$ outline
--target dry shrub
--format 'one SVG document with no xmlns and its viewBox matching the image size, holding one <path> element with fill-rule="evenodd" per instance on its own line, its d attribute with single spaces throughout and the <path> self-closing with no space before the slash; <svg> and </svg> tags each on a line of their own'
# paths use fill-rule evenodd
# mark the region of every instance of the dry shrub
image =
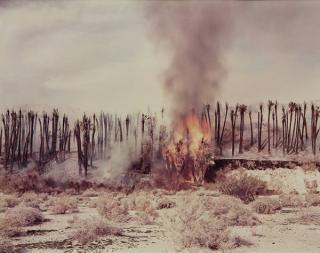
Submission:
<svg viewBox="0 0 320 253">
<path fill-rule="evenodd" d="M 139 192 L 135 192 L 129 195 L 127 199 L 128 206 L 130 210 L 132 210 L 136 211 L 136 215 L 135 220 L 139 223 L 143 225 L 147 225 L 154 224 L 159 215 L 156 210 L 155 206 L 155 201 L 151 201 L 158 195 L 154 195 L 154 192 L 149 192 L 141 191 Z"/>
<path fill-rule="evenodd" d="M 206 209 L 212 208 L 212 211 L 215 216 L 219 217 L 219 219 L 223 221 L 225 225 L 232 226 L 253 226 L 257 225 L 261 223 L 257 217 L 253 214 L 251 210 L 246 207 L 240 200 L 234 197 L 228 196 L 212 197 L 206 196 L 202 201 L 206 202 L 202 206 Z"/>
<path fill-rule="evenodd" d="M 87 202 L 87 206 L 91 208 L 97 208 L 97 201 L 98 203 L 97 199 L 92 199 Z"/>
<path fill-rule="evenodd" d="M 17 206 L 20 202 L 20 201 L 16 196 L 10 195 L 0 195 L 0 206 L 1 210 L 2 208 L 4 209 L 11 208 Z"/>
<path fill-rule="evenodd" d="M 99 192 L 95 191 L 95 190 L 91 188 L 86 190 L 82 193 L 83 198 L 84 197 L 97 197 L 99 196 Z"/>
<path fill-rule="evenodd" d="M 159 216 L 159 215 L 156 210 L 152 208 L 149 208 L 144 211 L 137 212 L 135 219 L 139 224 L 144 225 L 150 225 L 155 224 L 156 220 Z"/>
<path fill-rule="evenodd" d="M 312 213 L 314 214 L 308 213 L 310 214 L 302 214 L 297 217 L 295 217 L 287 219 L 287 222 L 290 223 L 305 225 L 315 225 L 319 226 L 320 224 L 320 214 L 318 214 Z"/>
<path fill-rule="evenodd" d="M 0 236 L 5 237 L 14 237 L 19 236 L 23 234 L 23 231 L 21 226 L 12 224 L 12 222 L 11 220 L 6 218 L 2 218 L 1 220 L 0 218 Z"/>
<path fill-rule="evenodd" d="M 165 195 L 171 195 L 175 194 L 175 192 L 169 191 L 162 189 L 154 189 L 152 192 L 153 195 L 159 197 L 163 197 Z"/>
<path fill-rule="evenodd" d="M 244 211 L 244 204 L 239 200 L 232 197 L 223 197 L 219 198 L 207 197 L 199 197 L 189 196 L 184 198 L 175 215 L 170 219 L 172 231 L 172 238 L 176 238 L 182 248 L 200 247 L 207 248 L 214 250 L 223 250 L 237 247 L 246 242 L 239 238 L 231 236 L 228 229 L 228 225 L 253 225 L 259 221 L 255 218 L 253 219 L 252 213 L 248 210 Z"/>
<path fill-rule="evenodd" d="M 297 164 L 291 161 L 289 161 L 286 165 L 287 168 L 291 169 L 295 169 L 297 166 Z"/>
<path fill-rule="evenodd" d="M 10 241 L 4 238 L 1 238 L 0 236 L 0 253 L 13 253 L 14 251 L 14 247 Z"/>
<path fill-rule="evenodd" d="M 129 195 L 128 198 L 129 208 L 132 210 L 140 211 L 144 211 L 149 208 L 152 207 L 154 207 L 154 204 L 152 200 L 156 197 L 151 194 L 146 192 L 136 192 L 134 193 Z"/>
<path fill-rule="evenodd" d="M 71 196 L 75 195 L 79 195 L 79 191 L 77 189 L 71 188 L 67 188 L 69 189 L 66 189 L 62 192 L 65 194 Z"/>
<path fill-rule="evenodd" d="M 26 250 L 22 248 L 16 248 L 11 242 L 11 241 L 5 238 L 1 238 L 0 236 L 0 253 L 22 253 L 26 252 Z"/>
<path fill-rule="evenodd" d="M 129 220 L 129 215 L 128 210 L 129 210 L 128 206 L 126 202 L 122 197 L 109 194 L 104 194 L 106 195 L 100 196 L 97 200 L 97 209 L 99 214 L 111 221 L 116 222 L 125 222 Z"/>
<path fill-rule="evenodd" d="M 48 199 L 48 195 L 44 193 L 37 193 L 30 191 L 32 192 L 26 192 L 21 196 L 22 202 L 23 203 L 27 206 L 30 207 L 37 208 L 39 209 L 40 204 L 47 200 Z"/>
<path fill-rule="evenodd" d="M 257 195 L 266 193 L 267 189 L 267 187 L 266 182 L 263 181 L 255 177 L 248 175 L 244 172 L 240 172 L 240 174 L 238 175 L 229 175 L 224 178 L 219 184 L 219 189 L 222 193 L 234 196 L 239 198 L 245 202 L 246 203 L 247 203 L 254 200 L 255 199 Z"/>
<path fill-rule="evenodd" d="M 7 210 L 4 215 L 4 219 L 8 221 L 12 226 L 28 226 L 43 222 L 44 218 L 40 210 L 36 209 L 37 208 L 28 207 L 23 204 L 19 204 L 19 205 L 13 208 Z"/>
<path fill-rule="evenodd" d="M 302 167 L 304 171 L 314 171 L 318 169 L 318 167 L 316 163 L 312 161 L 308 161 L 310 162 L 306 162 L 301 165 L 301 167 Z"/>
<path fill-rule="evenodd" d="M 296 194 L 281 194 L 279 197 L 280 202 L 282 207 L 302 207 L 306 206 L 305 199 L 304 200 L 303 196 Z"/>
<path fill-rule="evenodd" d="M 89 219 L 75 219 L 73 222 L 72 227 L 74 230 L 71 235 L 71 239 L 77 241 L 81 244 L 87 244 L 96 240 L 100 237 L 112 235 L 121 235 L 122 231 L 121 229 L 112 225 L 111 225 L 106 221 L 100 218 L 93 218 Z"/>
<path fill-rule="evenodd" d="M 124 200 L 128 208 L 133 211 L 134 216 L 133 219 L 137 222 L 142 225 L 147 225 L 154 224 L 159 215 L 155 208 L 155 202 L 157 201 L 151 201 L 158 196 L 158 192 L 137 191 L 127 196 L 128 197 Z"/>
<path fill-rule="evenodd" d="M 77 205 L 77 201 L 75 198 L 67 197 L 69 196 L 64 196 L 60 198 L 55 199 L 51 208 L 52 213 L 57 214 L 73 213 L 78 211 Z"/>
<path fill-rule="evenodd" d="M 27 172 L 22 172 L 18 174 L 12 175 L 0 176 L 0 190 L 4 192 L 10 193 L 17 192 L 23 193 L 29 191 L 41 192 L 45 192 L 48 189 L 46 181 L 42 178 L 40 176 L 35 170 L 31 170 Z"/>
<path fill-rule="evenodd" d="M 281 204 L 279 200 L 277 199 L 269 198 L 265 197 L 263 198 L 259 198 L 254 201 L 252 205 L 254 210 L 258 213 L 261 214 L 272 214 L 276 213 L 277 210 L 281 210 Z"/>
<path fill-rule="evenodd" d="M 306 194 L 305 196 L 305 200 L 308 206 L 319 206 L 320 204 L 320 194 L 313 194 L 309 193 L 311 194 Z"/>
<path fill-rule="evenodd" d="M 317 189 L 318 187 L 317 181 L 315 180 L 311 180 L 313 181 L 305 181 L 306 189 L 307 187 L 307 192 L 313 194 L 318 193 Z"/>
<path fill-rule="evenodd" d="M 218 250 L 228 248 L 233 248 L 237 246 L 234 243 L 234 238 L 231 237 L 229 232 L 225 226 L 218 220 L 214 218 L 210 218 L 207 213 L 199 215 L 199 217 L 193 216 L 185 216 L 183 222 L 182 228 L 179 232 L 182 234 L 182 238 L 181 243 L 182 243 L 182 247 L 189 248 L 196 246 L 207 248 L 214 250 Z"/>
<path fill-rule="evenodd" d="M 206 190 L 213 191 L 218 191 L 218 184 L 211 182 L 207 183 L 206 183 L 203 185 Z"/>
<path fill-rule="evenodd" d="M 5 212 L 3 217 L 0 221 L 0 235 L 7 237 L 12 237 L 21 235 L 23 232 L 22 227 L 24 226 L 28 226 L 43 222 L 44 219 L 42 214 L 38 209 L 30 207 L 28 207 L 23 204 L 19 204 L 19 205 L 13 208 L 9 209 Z"/>
</svg>

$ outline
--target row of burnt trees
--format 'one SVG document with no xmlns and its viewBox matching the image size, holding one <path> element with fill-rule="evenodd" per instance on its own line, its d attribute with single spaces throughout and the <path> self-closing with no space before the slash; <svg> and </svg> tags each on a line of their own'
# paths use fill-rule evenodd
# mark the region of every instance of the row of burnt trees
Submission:
<svg viewBox="0 0 320 253">
<path fill-rule="evenodd" d="M 224 148 L 231 146 L 231 152 L 232 156 L 243 153 L 253 148 L 254 151 L 261 152 L 265 150 L 270 154 L 274 151 L 282 151 L 284 155 L 289 154 L 296 154 L 307 149 L 310 139 L 313 154 L 317 154 L 317 139 L 320 127 L 319 118 L 320 111 L 318 107 L 312 104 L 309 111 L 307 104 L 290 103 L 286 106 L 280 106 L 277 102 L 269 101 L 266 106 L 260 104 L 257 111 L 252 111 L 247 105 L 241 104 L 231 107 L 226 103 L 224 107 L 218 102 L 215 107 L 213 116 L 211 106 L 207 104 L 199 114 L 200 121 L 212 130 L 212 142 L 215 147 L 215 155 L 223 155 Z M 164 109 L 158 119 L 155 115 L 145 114 L 128 115 L 123 118 L 116 115 L 101 113 L 98 117 L 94 115 L 90 117 L 84 116 L 82 120 L 75 123 L 74 136 L 76 140 L 80 175 L 84 167 L 84 174 L 87 175 L 89 166 L 93 167 L 93 161 L 97 159 L 109 159 L 113 148 L 118 144 L 133 148 L 132 152 L 139 161 L 137 167 L 143 171 L 148 172 L 154 159 L 162 159 L 162 149 L 167 145 L 169 134 L 163 120 Z"/>
<path fill-rule="evenodd" d="M 257 151 L 260 152 L 266 149 L 270 155 L 272 150 L 281 148 L 284 154 L 296 154 L 300 151 L 306 150 L 309 138 L 311 138 L 311 145 L 313 154 L 317 154 L 317 138 L 320 130 L 319 121 L 320 108 L 311 103 L 310 124 L 310 137 L 308 132 L 307 103 L 301 104 L 292 102 L 286 107 L 282 105 L 282 115 L 279 119 L 279 107 L 277 102 L 269 101 L 267 105 L 267 121 L 264 120 L 264 108 L 261 103 L 257 114 L 257 120 L 255 125 L 252 111 L 245 105 L 237 105 L 229 111 L 229 104 L 225 105 L 224 115 L 222 115 L 221 104 L 217 103 L 214 116 L 215 120 L 215 143 L 219 154 L 222 155 L 223 147 L 228 141 L 223 139 L 225 135 L 228 115 L 230 116 L 231 153 L 233 157 L 235 153 L 236 134 L 238 134 L 239 154 L 243 153 L 244 149 L 248 150 L 256 144 Z M 248 115 L 250 130 L 250 140 L 244 145 L 244 132 L 246 115 Z M 237 117 L 240 117 L 240 122 L 237 124 Z"/>
<path fill-rule="evenodd" d="M 31 111 L 26 114 L 27 115 L 22 114 L 21 110 L 18 112 L 12 111 L 11 113 L 9 110 L 4 114 L 2 116 L 2 127 L 0 131 L 0 156 L 2 156 L 3 165 L 6 170 L 9 169 L 12 171 L 14 162 L 17 162 L 19 166 L 24 166 L 27 164 L 28 158 L 32 156 L 33 152 L 33 146 L 36 128 L 37 116 L 38 115 Z"/>
<path fill-rule="evenodd" d="M 20 168 L 25 167 L 30 159 L 34 160 L 38 163 L 40 170 L 48 162 L 53 159 L 61 160 L 65 159 L 65 153 L 70 151 L 71 147 L 70 146 L 71 133 L 67 116 L 63 116 L 62 125 L 60 124 L 58 111 L 54 110 L 51 119 L 47 113 L 45 113 L 40 117 L 32 111 L 23 114 L 21 110 L 17 111 L 8 111 L 4 114 L 2 114 L 2 126 L 0 132 L 0 151 L 1 161 L 5 169 L 12 172 L 15 162 Z"/>
<path fill-rule="evenodd" d="M 132 160 L 137 161 L 134 163 L 136 169 L 146 173 L 150 171 L 152 161 L 157 158 L 161 157 L 161 154 L 167 134 L 165 125 L 162 124 L 157 128 L 156 116 L 147 114 L 128 115 L 122 119 L 120 116 L 101 113 L 98 117 L 95 114 L 91 117 L 84 115 L 82 119 L 77 121 L 74 128 L 74 137 L 76 142 L 79 170 L 79 174 L 87 176 L 88 172 L 88 167 L 93 167 L 93 161 L 98 159 L 102 160 L 106 160 L 110 158 L 114 149 L 120 147 L 131 149 Z M 163 118 L 163 109 L 161 112 L 161 118 Z"/>
<path fill-rule="evenodd" d="M 129 134 L 129 119 L 127 116 L 125 123 L 125 134 L 124 132 L 124 127 L 120 118 L 115 115 L 114 118 L 112 115 L 108 114 L 101 113 L 99 117 L 94 114 L 92 118 L 84 115 L 81 121 L 79 119 L 75 124 L 74 133 L 74 137 L 76 141 L 77 152 L 78 156 L 79 174 L 82 175 L 83 173 L 82 169 L 84 169 L 84 175 L 87 176 L 89 166 L 93 167 L 93 161 L 96 159 L 107 159 L 110 157 L 111 143 L 122 143 L 124 140 L 124 134 L 128 140 Z"/>
<path fill-rule="evenodd" d="M 40 145 L 39 150 L 38 162 L 41 168 L 42 167 L 51 160 L 55 159 L 58 161 L 64 161 L 66 154 L 71 152 L 71 138 L 72 132 L 70 128 L 68 117 L 65 114 L 62 118 L 62 122 L 59 121 L 59 114 L 57 110 L 53 110 L 52 117 L 50 117 L 47 113 L 43 113 L 42 118 L 38 118 L 40 131 L 39 140 L 40 138 L 39 145 Z"/>
</svg>

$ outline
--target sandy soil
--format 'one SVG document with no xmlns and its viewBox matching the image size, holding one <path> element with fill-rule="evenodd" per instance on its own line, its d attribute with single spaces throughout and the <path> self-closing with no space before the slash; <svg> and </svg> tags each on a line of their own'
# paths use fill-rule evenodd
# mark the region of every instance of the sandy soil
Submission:
<svg viewBox="0 0 320 253">
<path fill-rule="evenodd" d="M 124 225 L 124 232 L 122 236 L 114 236 L 102 238 L 97 241 L 84 246 L 70 240 L 69 235 L 72 230 L 68 221 L 75 216 L 82 218 L 88 218 L 91 216 L 99 216 L 96 209 L 88 207 L 88 197 L 79 201 L 79 212 L 74 214 L 54 215 L 49 210 L 43 211 L 47 221 L 39 225 L 30 226 L 25 228 L 28 235 L 14 238 L 11 241 L 18 247 L 27 249 L 27 252 L 119 252 L 153 252 L 157 253 L 168 252 L 177 252 L 172 239 L 166 236 L 166 227 L 160 222 L 155 225 L 144 225 L 132 224 Z M 232 233 L 250 241 L 253 245 L 241 247 L 227 252 L 237 253 L 264 252 L 320 252 L 320 226 L 315 224 L 306 225 L 296 224 L 287 221 L 302 214 L 315 214 L 320 216 L 320 207 L 310 207 L 308 208 L 285 208 L 277 213 L 269 215 L 257 215 L 263 224 L 253 227 L 232 227 Z M 193 194 L 203 195 L 204 194 L 219 196 L 219 193 L 201 189 Z M 175 209 L 159 209 L 160 216 L 160 220 Z M 171 200 L 178 201 L 180 197 L 188 192 L 168 196 Z M 182 250 L 182 252 L 208 252 L 207 250 L 195 249 Z"/>
<path fill-rule="evenodd" d="M 11 242 L 19 248 L 23 248 L 30 252 L 111 252 L 122 253 L 127 252 L 131 253 L 152 252 L 158 253 L 179 252 L 175 243 L 175 238 L 170 238 L 170 233 L 167 221 L 169 216 L 176 215 L 176 208 L 164 209 L 157 210 L 159 217 L 154 225 L 140 225 L 136 222 L 131 222 L 121 225 L 125 232 L 120 236 L 113 236 L 103 237 L 96 241 L 85 246 L 69 239 L 72 228 L 69 221 L 75 216 L 85 219 L 100 216 L 95 208 L 89 204 L 97 198 L 77 195 L 78 205 L 79 212 L 70 214 L 55 215 L 43 204 L 39 205 L 46 220 L 41 224 L 23 228 L 27 235 L 12 238 Z M 226 251 L 237 253 L 269 252 L 312 253 L 320 251 L 320 206 L 315 207 L 291 208 L 284 208 L 276 213 L 267 215 L 256 214 L 263 224 L 251 227 L 230 227 L 231 233 L 249 241 L 252 245 Z M 304 171 L 300 168 L 290 169 L 281 169 L 259 171 L 254 169 L 247 172 L 257 176 L 267 182 L 269 188 L 276 189 L 285 193 L 295 192 L 304 195 L 308 190 L 306 186 L 308 182 L 316 181 L 319 189 L 320 181 L 320 174 L 318 170 Z M 222 194 L 217 192 L 213 184 L 213 188 L 199 188 L 194 191 L 183 191 L 172 194 L 155 194 L 153 201 L 166 198 L 178 204 L 183 197 L 192 193 L 196 197 L 207 195 L 218 197 Z M 303 215 L 301 214 L 317 215 L 319 218 L 318 222 L 303 225 L 288 220 Z M 211 251 L 196 248 L 179 251 L 180 252 L 198 252 L 203 253 Z M 0 210 L 0 219 L 4 214 L 4 210 Z"/>
</svg>

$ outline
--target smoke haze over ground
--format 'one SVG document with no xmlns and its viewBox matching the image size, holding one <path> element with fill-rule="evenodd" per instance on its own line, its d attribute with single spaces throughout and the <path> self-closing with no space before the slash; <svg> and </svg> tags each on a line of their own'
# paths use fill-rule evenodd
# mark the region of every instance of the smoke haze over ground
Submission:
<svg viewBox="0 0 320 253">
<path fill-rule="evenodd" d="M 9 107 L 19 104 L 44 104 L 74 107 L 86 111 L 97 111 L 101 110 L 122 112 L 151 109 L 159 111 L 163 105 L 168 106 L 167 94 L 163 92 L 164 73 L 172 65 L 170 47 L 155 47 L 154 39 L 150 39 L 150 20 L 145 17 L 146 2 L 119 1 L 82 1 L 6 1 L 0 5 L 0 105 Z M 320 3 L 314 1 L 310 2 L 267 2 L 230 2 L 228 8 L 230 12 L 222 11 L 213 20 L 224 23 L 232 18 L 232 35 L 230 40 L 224 30 L 218 30 L 220 41 L 213 41 L 213 45 L 219 48 L 214 54 L 225 59 L 224 66 L 216 58 L 219 71 L 212 73 L 221 82 L 218 94 L 206 94 L 204 99 L 209 99 L 213 96 L 231 103 L 238 102 L 253 103 L 268 99 L 277 99 L 284 103 L 293 100 L 312 100 L 318 98 L 320 77 L 320 36 L 317 31 L 320 24 Z M 195 21 L 204 22 L 204 17 L 197 19 L 196 13 L 208 2 L 200 1 L 195 9 L 189 11 L 190 29 L 194 29 Z M 189 3 L 178 3 L 178 11 L 189 8 Z M 198 100 L 198 95 L 193 93 L 195 89 L 190 89 L 186 95 Z M 207 55 L 196 56 L 202 61 L 207 61 L 206 56 L 213 55 L 210 49 Z M 193 43 L 201 42 L 200 37 L 181 46 L 189 46 Z M 203 75 L 203 81 L 212 80 L 211 76 Z M 183 20 L 183 15 L 167 22 Z M 207 69 L 200 68 L 201 73 L 207 73 Z M 201 48 L 209 48 L 206 42 Z M 192 53 L 198 53 L 197 46 Z M 168 76 L 176 76 L 174 72 Z M 186 47 L 181 47 L 183 53 Z M 183 25 L 175 22 L 176 26 Z M 221 42 L 227 42 L 226 46 Z"/>
</svg>

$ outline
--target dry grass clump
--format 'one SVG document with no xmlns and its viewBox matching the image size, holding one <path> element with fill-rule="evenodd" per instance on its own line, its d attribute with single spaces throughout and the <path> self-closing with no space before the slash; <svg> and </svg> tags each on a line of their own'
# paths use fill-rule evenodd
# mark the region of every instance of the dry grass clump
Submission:
<svg viewBox="0 0 320 253">
<path fill-rule="evenodd" d="M 302 214 L 297 217 L 295 217 L 287 219 L 287 222 L 290 223 L 305 225 L 315 225 L 319 226 L 320 224 L 320 214 L 318 214 L 312 213 L 314 214 L 308 213 L 310 214 Z"/>
<path fill-rule="evenodd" d="M 281 194 L 279 197 L 280 202 L 282 207 L 293 207 L 295 208 L 300 207 L 305 207 L 306 205 L 305 199 L 304 199 L 302 195 L 296 194 Z"/>
<path fill-rule="evenodd" d="M 19 198 L 15 197 L 17 196 L 11 195 L 0 195 L 0 208 L 3 209 L 11 208 L 17 206 L 20 202 Z"/>
<path fill-rule="evenodd" d="M 128 210 L 129 210 L 128 206 L 125 200 L 122 198 L 118 196 L 118 197 L 113 196 L 109 194 L 105 194 L 107 195 L 100 196 L 97 200 L 97 209 L 99 214 L 104 217 L 111 221 L 116 222 L 124 222 L 128 221 L 130 217 L 129 216 Z"/>
<path fill-rule="evenodd" d="M 267 190 L 267 186 L 265 182 L 255 177 L 249 175 L 245 172 L 241 171 L 239 175 L 227 175 L 219 184 L 219 189 L 222 193 L 234 196 L 239 198 L 242 200 L 246 203 L 253 201 L 256 197 L 256 196 L 260 194 L 264 194 Z"/>
<path fill-rule="evenodd" d="M 52 213 L 57 214 L 73 213 L 78 211 L 77 202 L 78 201 L 74 198 L 67 196 L 63 196 L 65 197 L 57 198 L 57 199 L 53 201 L 53 204 L 51 208 Z"/>
<path fill-rule="evenodd" d="M 71 235 L 71 239 L 77 241 L 81 244 L 83 245 L 95 241 L 100 237 L 112 235 L 121 235 L 122 231 L 120 228 L 111 225 L 106 221 L 100 218 L 92 218 L 90 219 L 76 219 L 73 221 L 72 228 L 74 230 Z"/>
<path fill-rule="evenodd" d="M 319 206 L 320 204 L 320 194 L 313 194 L 309 193 L 311 194 L 306 194 L 305 196 L 305 200 L 308 206 Z"/>
<path fill-rule="evenodd" d="M 172 238 L 176 238 L 180 247 L 185 248 L 199 247 L 212 249 L 213 250 L 222 250 L 234 248 L 241 246 L 243 244 L 248 244 L 247 242 L 237 237 L 233 237 L 228 230 L 228 225 L 253 225 L 252 219 L 249 210 L 245 211 L 241 201 L 232 197 L 224 197 L 220 198 L 206 197 L 195 198 L 191 196 L 185 198 L 179 206 L 175 215 L 170 219 L 172 231 Z M 247 217 L 242 217 L 244 215 Z"/>
<path fill-rule="evenodd" d="M 277 210 L 281 210 L 281 204 L 279 200 L 277 199 L 269 198 L 265 197 L 263 198 L 259 198 L 254 201 L 252 205 L 253 208 L 257 213 L 262 214 L 272 214 L 276 213 Z"/>
</svg>

